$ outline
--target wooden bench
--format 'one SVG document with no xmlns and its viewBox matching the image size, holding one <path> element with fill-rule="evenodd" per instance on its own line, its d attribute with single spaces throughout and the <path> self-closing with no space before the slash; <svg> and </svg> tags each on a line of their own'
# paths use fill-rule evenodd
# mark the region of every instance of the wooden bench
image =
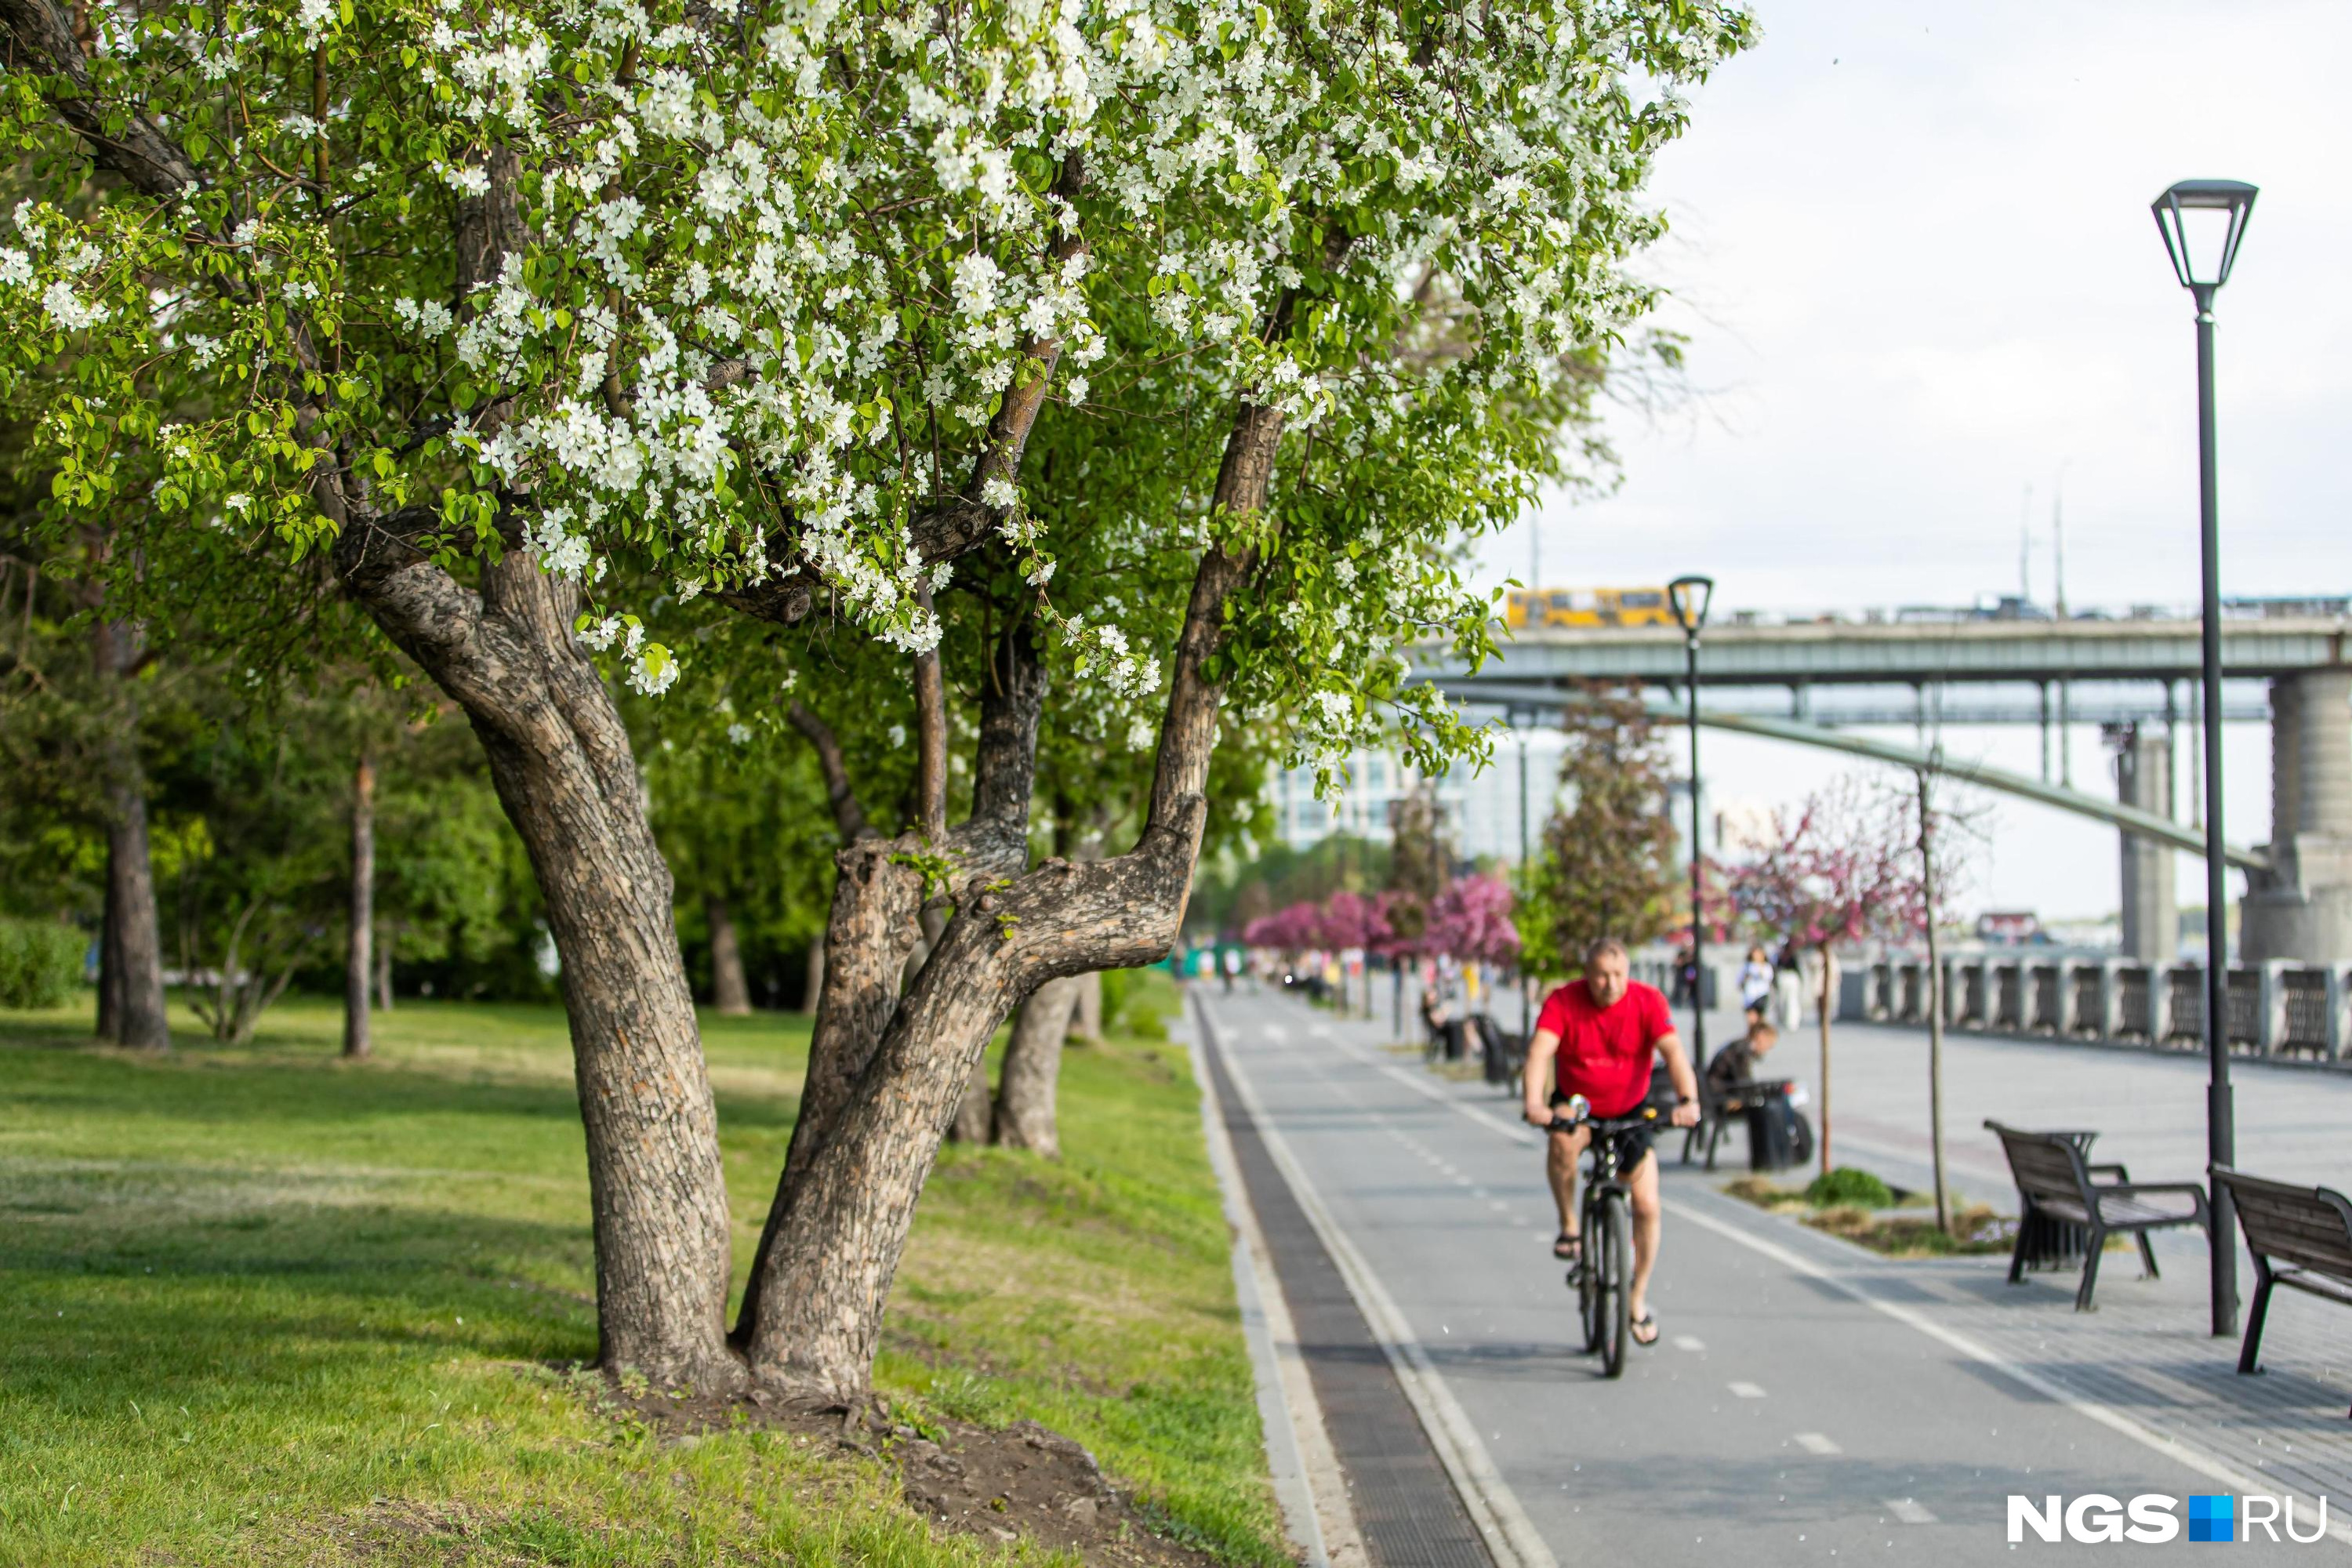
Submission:
<svg viewBox="0 0 2352 1568">
<path fill-rule="evenodd" d="M 2257 1280 L 2238 1368 L 2240 1374 L 2256 1373 L 2266 1312 L 2273 1286 L 2284 1285 L 2346 1305 L 2352 1305 L 2352 1202 L 2326 1188 L 2295 1186 L 2216 1166 L 2211 1173 L 2230 1194 L 2255 1268 Z"/>
<path fill-rule="evenodd" d="M 2110 1234 L 2128 1234 L 2137 1238 L 2147 1278 L 2159 1277 L 2148 1235 L 2156 1230 L 2194 1225 L 2210 1231 L 2210 1215 L 2204 1189 L 2196 1183 L 2134 1184 L 2122 1165 L 2090 1166 L 2084 1152 L 2085 1134 L 2021 1131 L 1988 1120 L 1985 1125 L 2001 1139 L 2021 1199 L 2020 1230 L 2009 1276 L 2010 1284 L 2021 1284 L 2028 1258 L 2028 1239 L 2037 1219 L 2081 1226 L 2087 1234 L 2082 1279 L 2074 1304 L 2078 1311 L 2093 1310 L 2096 1278 L 2106 1238 Z"/>
</svg>

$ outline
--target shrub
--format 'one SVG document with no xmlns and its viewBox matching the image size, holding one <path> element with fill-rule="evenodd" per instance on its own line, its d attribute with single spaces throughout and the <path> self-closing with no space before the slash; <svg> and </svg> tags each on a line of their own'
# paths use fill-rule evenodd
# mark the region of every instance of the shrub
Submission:
<svg viewBox="0 0 2352 1568">
<path fill-rule="evenodd" d="M 81 978 L 88 939 L 77 929 L 60 922 L 0 919 L 0 1007 L 15 1009 L 47 1009 L 65 1005 Z"/>
<path fill-rule="evenodd" d="M 1894 1206 L 1895 1195 L 1884 1181 L 1871 1173 L 1851 1167 L 1839 1167 L 1815 1178 L 1806 1190 L 1806 1202 L 1817 1207 L 1838 1205 L 1875 1209 Z"/>
</svg>

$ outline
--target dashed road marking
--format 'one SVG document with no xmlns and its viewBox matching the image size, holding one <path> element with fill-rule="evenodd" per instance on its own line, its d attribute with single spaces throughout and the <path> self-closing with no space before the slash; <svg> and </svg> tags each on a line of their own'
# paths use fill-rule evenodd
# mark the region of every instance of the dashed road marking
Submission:
<svg viewBox="0 0 2352 1568">
<path fill-rule="evenodd" d="M 1727 1385 L 1729 1392 L 1737 1397 L 1747 1399 L 1760 1399 L 1766 1397 L 1766 1390 L 1751 1382 L 1731 1382 Z"/>
<path fill-rule="evenodd" d="M 1937 1521 L 1937 1516 L 1914 1500 L 1908 1498 L 1901 1500 L 1890 1500 L 1883 1505 L 1901 1522 L 1912 1525 L 1929 1524 Z"/>
<path fill-rule="evenodd" d="M 1792 1439 L 1809 1453 L 1821 1456 L 1833 1456 L 1843 1453 L 1842 1447 L 1823 1434 L 1807 1432 L 1795 1434 Z"/>
<path fill-rule="evenodd" d="M 1704 1352 L 1706 1348 L 1704 1342 L 1696 1336 L 1686 1334 L 1679 1334 L 1673 1337 L 1672 1342 L 1676 1349 L 1695 1352 Z"/>
</svg>

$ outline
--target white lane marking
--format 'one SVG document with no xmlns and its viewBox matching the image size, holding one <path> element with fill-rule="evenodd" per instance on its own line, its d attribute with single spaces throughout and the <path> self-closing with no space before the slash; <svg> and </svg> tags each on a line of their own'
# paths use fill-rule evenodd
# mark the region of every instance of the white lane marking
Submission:
<svg viewBox="0 0 2352 1568">
<path fill-rule="evenodd" d="M 1937 1516 L 1912 1499 L 1889 1500 L 1883 1505 L 1901 1522 L 1911 1525 L 1931 1524 L 1937 1521 Z"/>
<path fill-rule="evenodd" d="M 1241 1103 L 1253 1119 L 1268 1152 L 1349 1289 L 1471 1518 L 1501 1568 L 1558 1568 L 1558 1563 L 1497 1469 L 1466 1415 L 1434 1368 L 1425 1348 L 1347 1235 L 1331 1217 L 1298 1161 L 1257 1098 L 1252 1081 L 1234 1055 L 1228 1053 L 1224 1061 Z"/>
<path fill-rule="evenodd" d="M 1280 1025 L 1269 1022 L 1264 1026 L 1264 1033 L 1266 1038 L 1276 1043 L 1286 1042 L 1289 1037 L 1287 1028 Z"/>
<path fill-rule="evenodd" d="M 1703 1352 L 1706 1348 L 1705 1342 L 1696 1336 L 1686 1334 L 1679 1334 L 1673 1337 L 1671 1342 L 1675 1348 L 1685 1352 Z"/>
<path fill-rule="evenodd" d="M 1249 1204 L 1196 1027 L 1187 1032 L 1211 1162 L 1220 1183 L 1226 1217 L 1235 1234 L 1233 1264 L 1239 1306 L 1250 1348 L 1276 1491 L 1293 1539 L 1304 1549 L 1307 1568 L 1360 1568 L 1368 1560 L 1348 1491 L 1346 1475 L 1336 1457 L 1267 1243 Z"/>
<path fill-rule="evenodd" d="M 1748 1247 L 1795 1271 L 1819 1280 L 1864 1305 L 1918 1331 L 2048 1400 L 2066 1407 L 2203 1475 L 2241 1490 L 2274 1489 L 2276 1483 L 2258 1480 L 2225 1462 L 2154 1429 L 2099 1402 L 2076 1394 L 2028 1369 L 2009 1361 L 1971 1338 L 1937 1322 L 1909 1306 L 1877 1298 L 1842 1276 L 1773 1242 L 1749 1235 L 1725 1221 L 1675 1201 L 1663 1205 L 1669 1212 Z M 2331 1520 L 2327 1531 L 2340 1540 L 2352 1543 L 2352 1526 Z"/>
<path fill-rule="evenodd" d="M 1876 1297 L 1840 1275 L 1790 1251 L 1674 1200 L 1664 1200 L 1664 1208 L 1796 1271 L 1820 1280 L 1858 1302 L 1914 1329 L 2030 1390 L 2201 1474 L 2240 1490 L 2265 1491 L 2275 1489 L 2220 1459 L 2159 1432 L 2101 1403 L 2073 1393 L 1907 1306 Z M 1522 1144 L 1538 1145 L 1541 1137 L 1531 1129 L 1505 1121 L 1390 1064 L 1373 1059 L 1359 1049 L 1334 1039 L 1336 1048 L 1465 1117 Z M 2330 1535 L 2352 1544 L 2352 1525 L 2331 1520 L 2327 1527 Z"/>
<path fill-rule="evenodd" d="M 1766 1390 L 1752 1382 L 1736 1381 L 1726 1385 L 1729 1392 L 1736 1396 L 1744 1399 L 1761 1399 L 1766 1397 Z"/>
<path fill-rule="evenodd" d="M 1809 1453 L 1820 1456 L 1833 1456 L 1841 1454 L 1843 1450 L 1839 1445 L 1823 1434 L 1807 1432 L 1793 1434 L 1793 1440 Z"/>
</svg>

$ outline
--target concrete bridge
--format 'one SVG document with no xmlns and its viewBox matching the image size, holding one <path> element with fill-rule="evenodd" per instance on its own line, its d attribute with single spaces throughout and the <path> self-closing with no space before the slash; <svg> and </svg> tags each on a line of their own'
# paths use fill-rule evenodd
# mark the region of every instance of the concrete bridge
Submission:
<svg viewBox="0 0 2352 1568">
<path fill-rule="evenodd" d="M 2121 826 L 2126 951 L 2144 963 L 2172 962 L 2178 930 L 2169 854 L 2202 849 L 2171 832 L 2173 736 L 2180 722 L 2197 722 L 2201 627 L 2195 618 L 2136 616 L 2060 619 L 1831 618 L 1772 621 L 1739 616 L 1706 632 L 1698 668 L 1709 706 L 1701 721 L 1850 752 L 1863 750 L 1901 765 L 1931 765 L 1927 735 L 1947 723 L 2041 723 L 2045 733 L 2042 781 L 1975 769 L 1976 782 Z M 2271 723 L 2273 828 L 2268 845 L 2230 856 L 2248 875 L 2240 939 L 2244 963 L 2352 961 L 2352 617 L 2337 615 L 2224 614 L 2222 722 L 2265 719 Z M 1523 712 L 1562 700 L 1593 679 L 1636 683 L 1678 711 L 1685 669 L 1682 634 L 1672 628 L 1542 628 L 1520 631 L 1478 672 L 1433 658 L 1415 671 L 1464 701 Z M 2096 720 L 2117 747 L 2116 805 L 2074 793 L 2071 778 L 2050 780 L 2050 725 Z M 1839 728 L 1912 724 L 1922 748 L 1857 747 Z"/>
</svg>

